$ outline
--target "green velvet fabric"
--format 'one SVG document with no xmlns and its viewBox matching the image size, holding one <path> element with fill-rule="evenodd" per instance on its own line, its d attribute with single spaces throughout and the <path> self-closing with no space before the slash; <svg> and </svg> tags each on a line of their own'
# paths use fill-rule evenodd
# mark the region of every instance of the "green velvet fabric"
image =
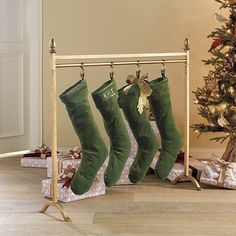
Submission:
<svg viewBox="0 0 236 236">
<path fill-rule="evenodd" d="M 92 185 L 98 171 L 104 162 L 107 156 L 108 152 L 106 147 L 101 137 L 94 119 L 91 110 L 88 100 L 88 92 L 86 80 L 81 80 L 74 85 L 63 92 L 60 96 L 61 101 L 65 104 L 68 113 L 74 129 L 79 138 L 81 144 L 82 150 L 82 158 L 81 163 L 71 182 L 71 189 L 75 194 L 80 195 L 88 191 Z"/>
<path fill-rule="evenodd" d="M 131 145 L 127 130 L 124 123 L 121 112 L 119 108 L 118 102 L 118 98 L 115 80 L 111 79 L 105 83 L 95 91 L 92 94 L 93 99 L 103 118 L 105 129 L 110 139 L 110 145 L 109 162 L 104 177 L 105 184 L 109 187 L 115 184 L 119 179 L 129 155 L 130 151 Z"/>
<path fill-rule="evenodd" d="M 160 156 L 155 167 L 155 175 L 161 179 L 165 179 L 167 177 L 175 162 L 182 145 L 182 138 L 179 130 L 176 126 L 174 118 L 172 111 L 172 107 L 170 98 L 168 82 L 167 78 L 161 77 L 150 82 L 149 84 L 152 90 L 153 90 L 152 94 L 148 97 L 153 113 L 156 123 L 160 133 L 161 139 L 161 149 Z"/>
<path fill-rule="evenodd" d="M 138 145 L 137 153 L 134 161 L 130 169 L 129 174 L 129 178 L 132 183 L 135 183 L 141 180 L 145 175 L 159 147 L 159 143 L 157 142 L 157 138 L 150 124 L 149 118 L 147 116 L 145 108 L 142 113 L 138 113 L 137 106 L 140 93 L 140 89 L 139 89 L 138 85 L 132 85 L 129 89 L 127 94 L 122 90 L 125 88 L 122 88 L 118 91 L 119 97 L 118 99 L 119 105 L 122 109 L 127 120 Z"/>
</svg>

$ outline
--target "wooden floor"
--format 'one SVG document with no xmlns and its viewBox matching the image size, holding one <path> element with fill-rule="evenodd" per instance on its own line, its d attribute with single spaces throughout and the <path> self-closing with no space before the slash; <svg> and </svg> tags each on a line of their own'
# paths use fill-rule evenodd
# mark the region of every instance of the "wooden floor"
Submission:
<svg viewBox="0 0 236 236">
<path fill-rule="evenodd" d="M 0 236 L 6 236 L 10 235 L 19 236 L 59 235 L 70 236 L 74 235 L 81 236 L 108 236 L 117 235 L 121 236 L 184 235 L 224 235 L 236 235 L 236 191 L 213 188 L 209 188 L 199 192 L 194 189 L 191 183 L 182 183 L 177 185 L 173 185 L 167 181 L 159 181 L 152 176 L 147 176 L 143 182 L 134 186 L 113 187 L 107 190 L 106 195 L 94 198 L 63 204 L 64 208 L 72 219 L 72 222 L 64 222 L 56 208 L 49 208 L 46 214 L 38 213 L 45 201 L 41 195 L 41 180 L 45 178 L 47 169 L 21 168 L 19 158 L 13 157 L 11 158 L 0 159 Z"/>
</svg>

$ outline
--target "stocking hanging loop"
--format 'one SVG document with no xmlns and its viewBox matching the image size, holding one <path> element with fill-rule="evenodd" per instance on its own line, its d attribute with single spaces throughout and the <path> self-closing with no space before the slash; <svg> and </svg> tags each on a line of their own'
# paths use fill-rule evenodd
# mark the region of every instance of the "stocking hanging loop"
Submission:
<svg viewBox="0 0 236 236">
<path fill-rule="evenodd" d="M 161 68 L 161 73 L 162 77 L 166 77 L 165 76 L 166 69 L 165 60 L 163 60 Z"/>
<path fill-rule="evenodd" d="M 114 75 L 114 69 L 113 62 L 111 62 L 110 65 L 111 70 L 110 73 L 110 79 L 113 79 Z"/>
<path fill-rule="evenodd" d="M 141 70 L 140 65 L 138 60 L 137 63 L 136 76 L 138 78 L 140 78 L 140 74 Z"/>
<path fill-rule="evenodd" d="M 80 76 L 83 81 L 85 74 L 83 64 L 82 62 L 80 68 L 81 68 L 80 75 Z"/>
</svg>

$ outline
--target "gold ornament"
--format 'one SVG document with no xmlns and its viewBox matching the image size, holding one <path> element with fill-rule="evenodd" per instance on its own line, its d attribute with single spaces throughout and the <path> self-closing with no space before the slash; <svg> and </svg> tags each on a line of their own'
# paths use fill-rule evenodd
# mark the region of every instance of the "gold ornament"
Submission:
<svg viewBox="0 0 236 236">
<path fill-rule="evenodd" d="M 230 87 L 229 87 L 228 91 L 229 91 L 231 95 L 235 95 L 235 90 L 232 86 Z"/>
<path fill-rule="evenodd" d="M 209 105 L 208 107 L 209 111 L 213 114 L 216 112 L 219 113 L 224 112 L 227 107 L 227 103 L 221 103 L 217 105 Z"/>
<path fill-rule="evenodd" d="M 227 104 L 225 103 L 220 103 L 217 107 L 216 105 L 216 109 L 218 112 L 222 112 L 225 111 L 226 107 L 227 109 Z"/>
<path fill-rule="evenodd" d="M 216 109 L 214 105 L 209 105 L 208 107 L 209 111 L 213 114 L 215 113 Z"/>
<path fill-rule="evenodd" d="M 224 112 L 221 112 L 219 116 L 217 121 L 218 123 L 221 127 L 224 127 L 230 124 L 229 123 L 225 118 L 224 115 Z"/>
</svg>

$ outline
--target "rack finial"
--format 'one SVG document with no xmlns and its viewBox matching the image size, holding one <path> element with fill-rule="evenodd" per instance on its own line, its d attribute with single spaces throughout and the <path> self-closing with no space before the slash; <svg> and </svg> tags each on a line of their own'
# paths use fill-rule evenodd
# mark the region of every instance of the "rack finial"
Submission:
<svg viewBox="0 0 236 236">
<path fill-rule="evenodd" d="M 184 42 L 184 50 L 186 51 L 190 50 L 189 40 L 187 37 Z"/>
<path fill-rule="evenodd" d="M 56 53 L 55 46 L 56 48 L 56 43 L 54 39 L 52 38 L 49 43 L 49 52 L 52 53 Z"/>
</svg>

